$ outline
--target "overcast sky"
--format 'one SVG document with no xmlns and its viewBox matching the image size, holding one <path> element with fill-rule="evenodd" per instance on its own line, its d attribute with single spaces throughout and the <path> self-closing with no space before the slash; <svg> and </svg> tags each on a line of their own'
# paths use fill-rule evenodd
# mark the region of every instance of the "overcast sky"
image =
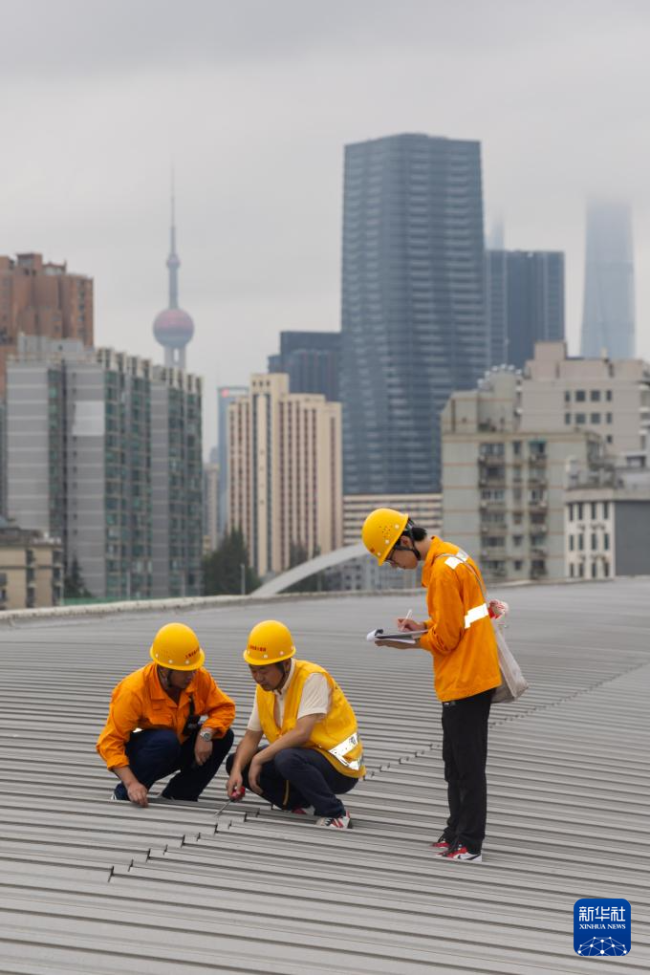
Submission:
<svg viewBox="0 0 650 975">
<path fill-rule="evenodd" d="M 650 359 L 650 124 L 650 2 L 643 0 L 166 0 L 0 0 L 0 255 L 33 250 L 95 279 L 95 341 L 162 361 L 162 351 L 152 337 L 152 319 L 166 305 L 170 166 L 176 166 L 180 304 L 193 316 L 197 332 L 188 350 L 188 368 L 205 376 L 205 448 L 216 441 L 216 384 L 245 383 L 252 371 L 264 370 L 281 329 L 339 329 L 343 145 L 405 131 L 481 140 L 486 230 L 496 215 L 504 215 L 508 248 L 564 250 L 567 264 L 567 329 L 570 351 L 577 354 L 582 306 L 585 201 L 593 195 L 627 199 L 633 205 L 637 288 L 637 353 Z"/>
</svg>

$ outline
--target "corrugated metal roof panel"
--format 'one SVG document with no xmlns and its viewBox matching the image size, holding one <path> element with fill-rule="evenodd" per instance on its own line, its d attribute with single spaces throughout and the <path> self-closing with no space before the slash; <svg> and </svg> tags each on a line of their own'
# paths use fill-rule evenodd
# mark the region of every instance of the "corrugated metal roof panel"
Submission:
<svg viewBox="0 0 650 975">
<path fill-rule="evenodd" d="M 301 655 L 329 668 L 355 706 L 367 754 L 369 777 L 348 796 L 356 828 L 344 834 L 316 830 L 312 821 L 272 810 L 254 796 L 216 815 L 224 800 L 222 771 L 199 804 L 155 803 L 146 810 L 107 801 L 114 782 L 93 751 L 112 687 L 122 676 L 146 662 L 150 637 L 165 619 L 158 614 L 37 621 L 0 630 L 0 971 L 4 973 L 205 972 L 369 975 L 436 972 L 513 973 L 582 972 L 595 963 L 572 952 L 573 902 L 584 895 L 626 897 L 634 907 L 632 955 L 597 962 L 605 972 L 648 970 L 649 945 L 650 773 L 647 703 L 650 690 L 650 581 L 631 580 L 614 583 L 508 590 L 513 616 L 507 635 L 533 687 L 518 703 L 493 707 L 490 733 L 488 838 L 482 865 L 447 863 L 432 856 L 429 847 L 445 820 L 446 794 L 442 773 L 439 706 L 434 699 L 429 658 L 423 652 L 378 650 L 364 642 L 364 633 L 406 609 L 395 597 L 284 601 L 264 607 L 243 604 L 172 614 L 197 627 L 217 681 L 238 701 L 237 733 L 244 729 L 254 690 L 240 655 L 249 627 L 265 616 L 278 615 L 291 627 Z"/>
</svg>

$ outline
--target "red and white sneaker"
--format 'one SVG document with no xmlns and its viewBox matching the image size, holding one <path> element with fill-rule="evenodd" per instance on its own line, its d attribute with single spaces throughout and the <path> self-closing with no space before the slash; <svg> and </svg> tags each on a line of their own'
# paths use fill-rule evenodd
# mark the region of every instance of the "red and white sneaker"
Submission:
<svg viewBox="0 0 650 975">
<path fill-rule="evenodd" d="M 445 854 L 441 854 L 445 860 L 464 861 L 478 863 L 482 862 L 482 852 L 474 853 L 470 852 L 466 846 L 457 843 L 454 847 Z"/>
<path fill-rule="evenodd" d="M 308 816 L 314 816 L 314 806 L 307 806 L 305 807 L 296 807 L 291 810 L 291 813 L 295 815 Z"/>
<path fill-rule="evenodd" d="M 351 818 L 347 811 L 343 815 L 335 817 L 321 817 L 316 822 L 316 826 L 334 829 L 345 829 L 352 828 Z"/>
<path fill-rule="evenodd" d="M 446 839 L 444 834 L 442 834 L 437 841 L 430 845 L 436 856 L 445 856 L 453 845 Z"/>
</svg>

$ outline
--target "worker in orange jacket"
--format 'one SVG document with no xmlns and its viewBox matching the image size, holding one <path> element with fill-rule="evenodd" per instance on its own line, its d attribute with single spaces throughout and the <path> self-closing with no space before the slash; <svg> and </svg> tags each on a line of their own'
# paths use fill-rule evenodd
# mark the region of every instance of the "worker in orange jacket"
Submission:
<svg viewBox="0 0 650 975">
<path fill-rule="evenodd" d="M 438 855 L 450 860 L 481 862 L 487 811 L 486 767 L 489 711 L 494 690 L 501 682 L 496 642 L 485 599 L 480 571 L 472 559 L 457 546 L 434 536 L 429 538 L 425 529 L 414 524 L 407 514 L 388 508 L 381 508 L 369 513 L 362 530 L 363 543 L 380 565 L 386 563 L 403 570 L 413 570 L 422 562 L 422 585 L 426 588 L 429 617 L 424 623 L 403 617 L 397 621 L 400 630 L 425 632 L 414 645 L 430 653 L 433 657 L 435 692 L 442 703 L 443 759 L 448 790 L 449 816 L 445 829 L 433 846 Z M 377 640 L 377 645 L 404 649 L 404 644 Z"/>
<path fill-rule="evenodd" d="M 332 829 L 349 829 L 352 820 L 340 797 L 350 791 L 365 774 L 362 743 L 359 739 L 355 714 L 339 685 L 321 666 L 295 658 L 296 651 L 291 633 L 283 623 L 274 620 L 260 622 L 251 630 L 243 656 L 257 685 L 254 705 L 245 734 L 226 766 L 229 776 L 226 788 L 229 796 L 236 799 L 247 786 L 274 805 L 300 814 L 313 813 L 317 818 L 316 825 Z M 266 747 L 258 748 L 264 735 L 269 743 Z"/>
<path fill-rule="evenodd" d="M 118 800 L 129 800 L 138 806 L 147 807 L 149 790 L 155 781 L 177 772 L 161 794 L 165 798 L 195 801 L 213 778 L 231 748 L 234 736 L 230 728 L 235 716 L 235 705 L 231 698 L 222 692 L 210 674 L 203 666 L 205 654 L 194 631 L 182 623 L 170 623 L 158 630 L 150 649 L 151 663 L 124 678 L 113 691 L 107 721 L 97 741 L 97 750 L 107 766 L 121 780 L 110 798 Z"/>
</svg>

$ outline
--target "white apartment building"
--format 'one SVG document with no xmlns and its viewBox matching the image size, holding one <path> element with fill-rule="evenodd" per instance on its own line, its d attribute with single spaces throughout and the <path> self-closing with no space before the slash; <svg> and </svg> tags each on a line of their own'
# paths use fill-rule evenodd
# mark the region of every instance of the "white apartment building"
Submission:
<svg viewBox="0 0 650 975">
<path fill-rule="evenodd" d="M 650 426 L 650 364 L 638 359 L 612 360 L 607 358 L 587 359 L 567 357 L 565 342 L 542 342 L 535 345 L 535 357 L 526 363 L 521 384 L 521 430 L 525 432 L 541 430 L 551 433 L 573 430 L 591 430 L 603 436 L 608 453 L 616 455 L 645 450 L 649 444 L 648 430 Z"/>
<path fill-rule="evenodd" d="M 343 499 L 344 534 L 344 545 L 357 544 L 361 539 L 361 530 L 366 517 L 372 510 L 382 507 L 392 508 L 407 513 L 415 523 L 424 527 L 433 535 L 440 532 L 442 513 L 442 497 L 440 493 L 430 493 L 426 494 L 395 494 L 381 495 L 371 494 L 345 495 Z"/>
<path fill-rule="evenodd" d="M 253 374 L 248 394 L 235 400 L 229 407 L 228 430 L 229 526 L 241 529 L 248 546 L 250 561 L 260 576 L 283 571 L 290 566 L 292 555 L 298 548 L 309 556 L 331 551 L 341 546 L 343 539 L 341 448 L 341 406 L 317 394 L 290 394 L 288 374 Z"/>
<path fill-rule="evenodd" d="M 564 491 L 566 464 L 571 461 L 587 467 L 599 450 L 600 438 L 587 430 L 524 430 L 520 412 L 521 378 L 513 369 L 493 371 L 480 383 L 477 390 L 457 392 L 448 401 L 442 417 L 443 461 L 443 538 L 461 546 L 479 562 L 486 578 L 496 580 L 559 579 L 565 576 L 564 519 Z"/>
</svg>

